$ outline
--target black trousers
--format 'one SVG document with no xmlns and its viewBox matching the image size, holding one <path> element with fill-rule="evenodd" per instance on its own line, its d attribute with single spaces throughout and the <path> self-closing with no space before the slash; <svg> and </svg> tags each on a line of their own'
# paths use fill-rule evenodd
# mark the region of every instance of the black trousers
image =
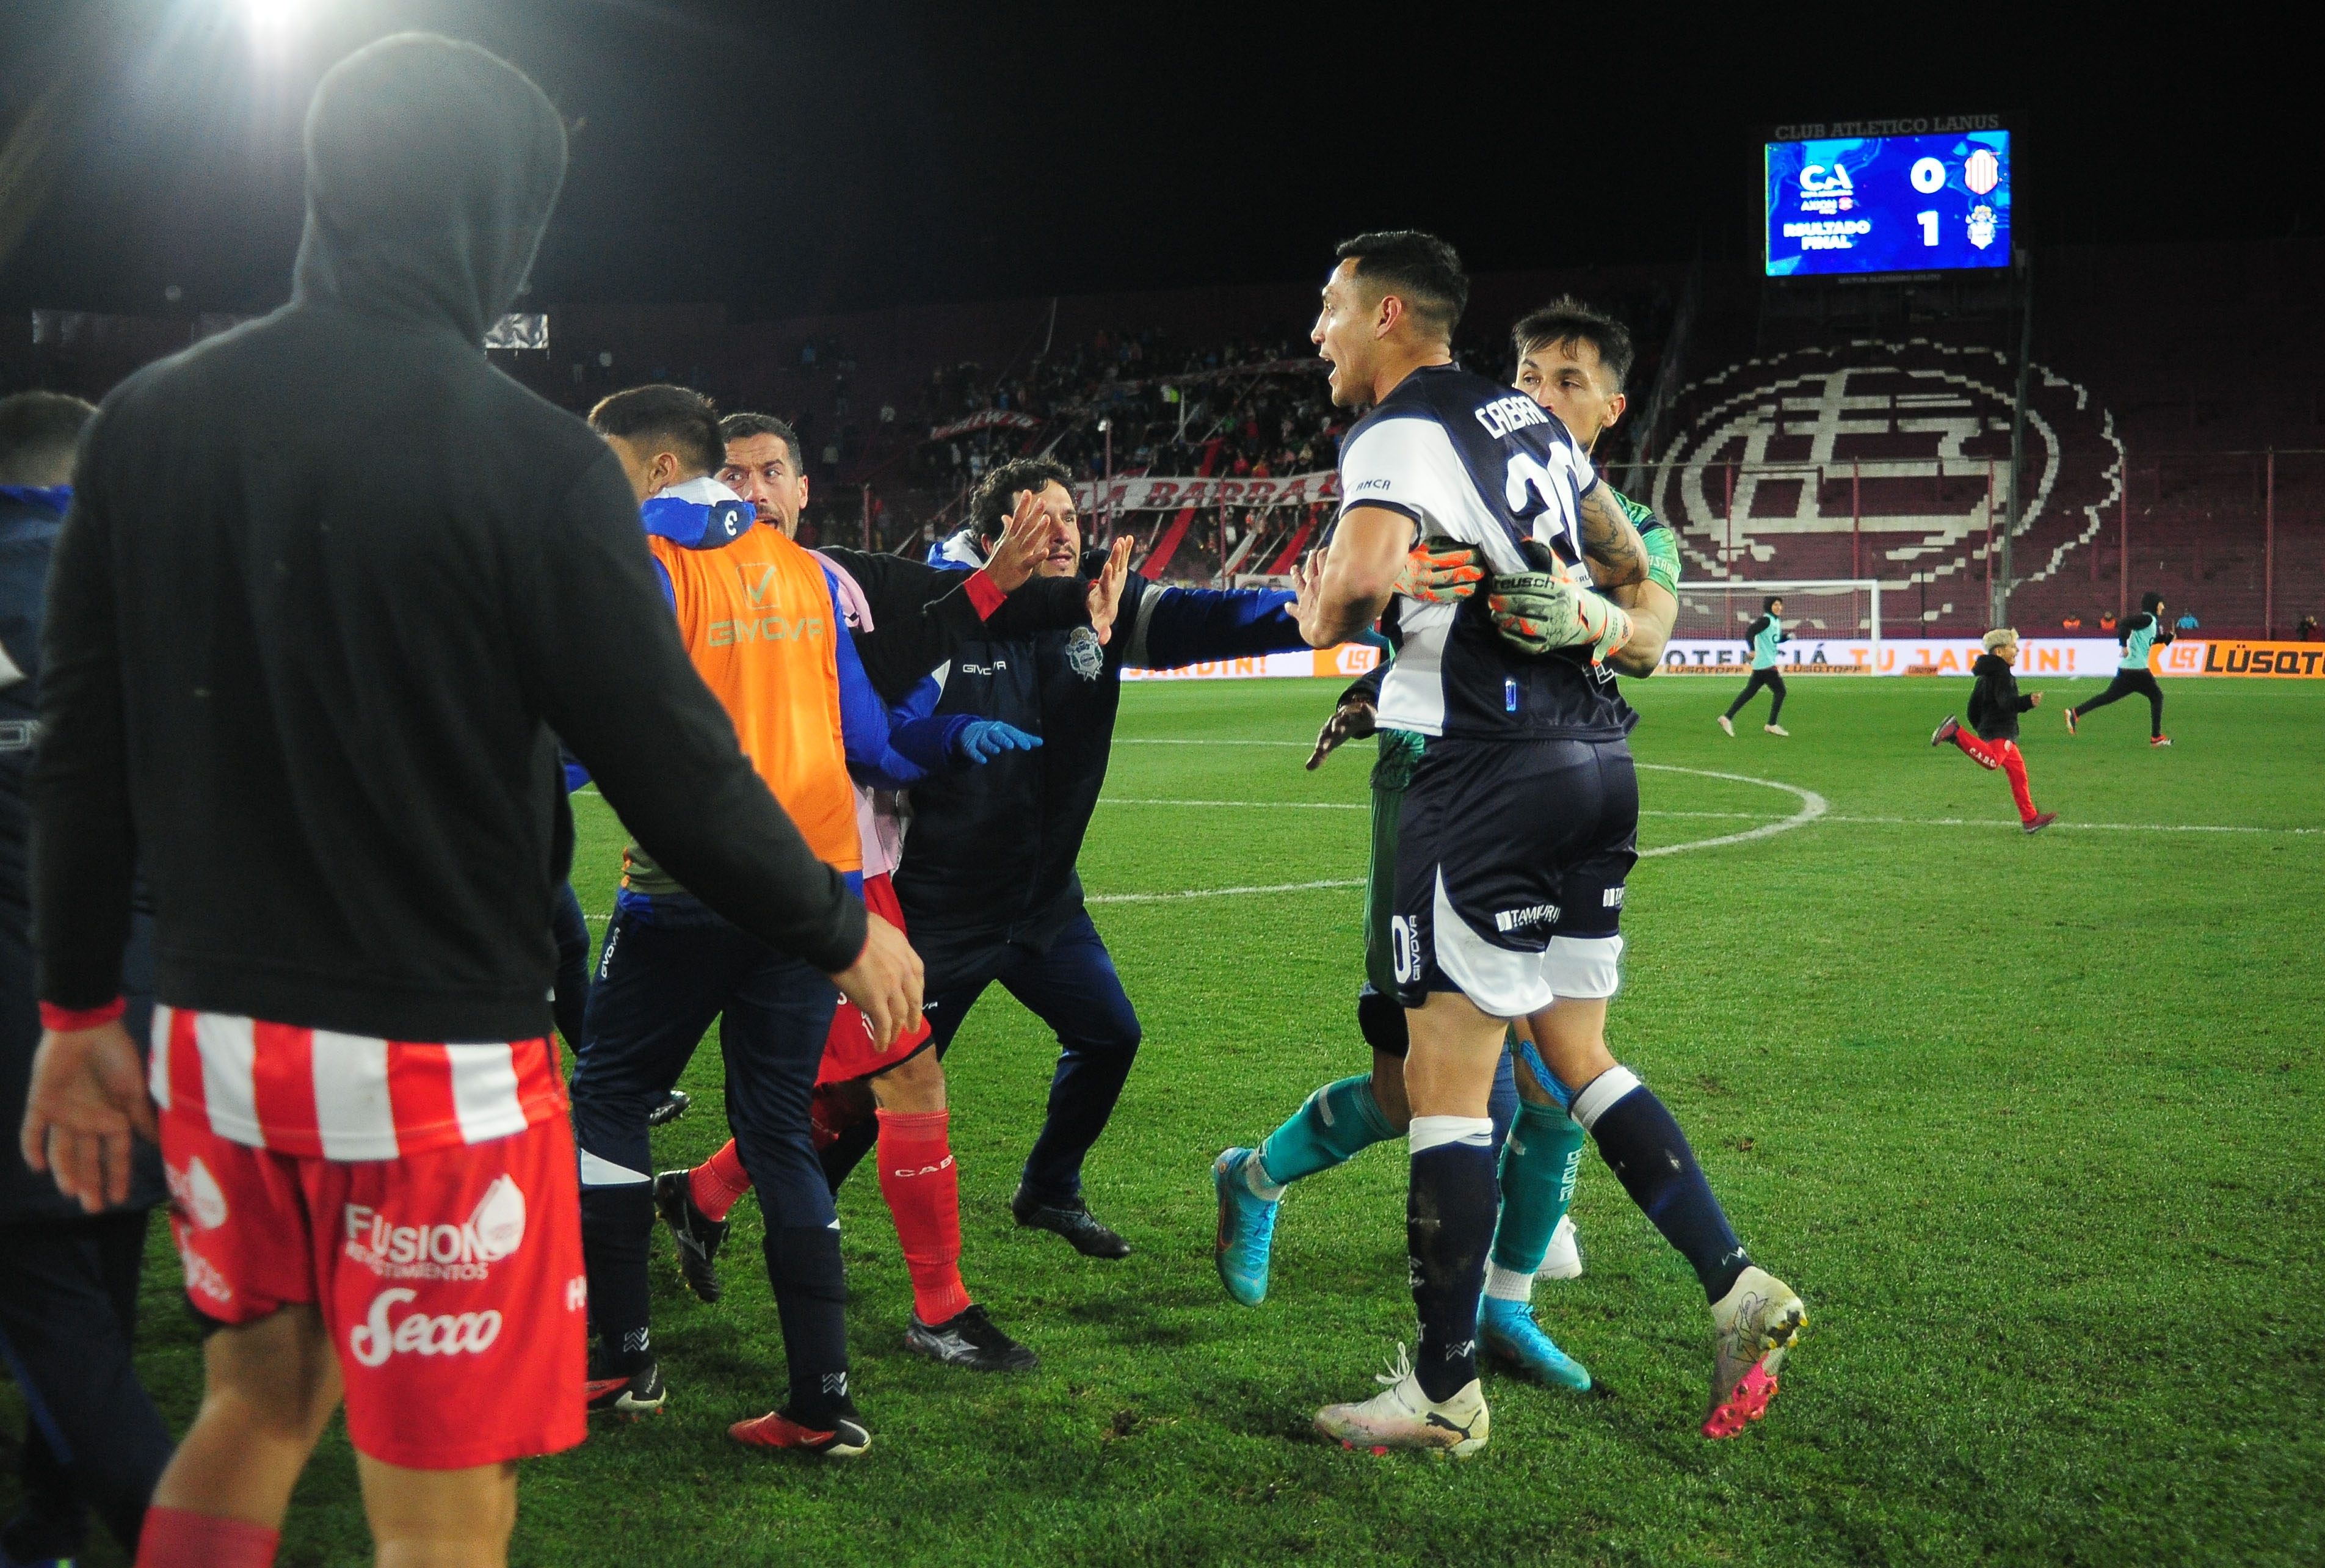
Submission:
<svg viewBox="0 0 2325 1568">
<path fill-rule="evenodd" d="M 1730 719 L 1747 704 L 1756 693 L 1765 687 L 1772 691 L 1772 704 L 1767 722 L 1771 724 L 1778 723 L 1786 693 L 1786 687 L 1782 676 L 1774 667 L 1754 669 L 1746 686 L 1726 712 Z"/>
<path fill-rule="evenodd" d="M 2161 736 L 2163 694 L 2154 674 L 2145 668 L 2118 670 L 2109 686 L 2098 696 L 2071 710 L 2078 719 L 2089 712 L 2134 694 L 2145 695 L 2151 707 L 2151 736 Z"/>
<path fill-rule="evenodd" d="M 1079 912 L 1043 952 L 1020 943 L 996 947 L 986 961 L 965 974 L 945 977 L 923 1007 L 931 1028 L 931 1048 L 944 1056 L 974 1004 L 996 982 L 1055 1032 L 1060 1046 L 1043 1126 L 1022 1172 L 1021 1184 L 1042 1203 L 1070 1206 L 1079 1202 L 1083 1160 L 1110 1119 L 1141 1044 L 1142 1027 L 1101 937 L 1086 912 Z M 833 1192 L 876 1142 L 876 1122 L 869 1118 L 850 1125 L 821 1154 L 822 1168 Z"/>
<path fill-rule="evenodd" d="M 552 994 L 552 1007 L 555 1025 L 570 1050 L 578 1051 L 583 1041 L 591 972 L 589 932 L 577 895 L 569 881 L 561 886 L 552 915 L 552 932 L 558 946 L 559 957 Z"/>
<path fill-rule="evenodd" d="M 138 1378 L 132 1359 L 139 1278 L 150 1211 L 140 1210 L 88 1218 L 0 1224 L 0 1350 L 29 1407 L 31 1420 L 22 1455 L 23 1498 L 18 1515 L 0 1533 L 0 1547 L 11 1561 L 79 1556 L 92 1511 L 133 1554 L 148 1503 L 174 1445 Z"/>
</svg>

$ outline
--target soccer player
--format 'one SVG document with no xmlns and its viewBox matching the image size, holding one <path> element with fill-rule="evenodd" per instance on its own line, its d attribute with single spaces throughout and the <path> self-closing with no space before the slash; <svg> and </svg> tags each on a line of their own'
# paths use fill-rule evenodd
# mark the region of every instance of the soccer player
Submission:
<svg viewBox="0 0 2325 1568">
<path fill-rule="evenodd" d="M 2117 630 L 2117 639 L 2123 649 L 2119 666 L 2108 687 L 2098 696 L 2084 703 L 2067 708 L 2063 714 L 2070 737 L 2077 734 L 2080 719 L 2089 712 L 2135 693 L 2146 696 L 2151 709 L 2151 747 L 2165 747 L 2173 744 L 2161 729 L 2164 696 L 2147 663 L 2152 647 L 2173 642 L 2175 636 L 2163 624 L 2164 601 L 2159 592 L 2143 593 L 2140 612 L 2125 619 Z"/>
<path fill-rule="evenodd" d="M 1379 723 L 1428 737 L 1402 805 L 1392 925 L 1397 992 L 1410 1027 L 1408 1245 L 1420 1331 L 1416 1363 L 1401 1359 L 1374 1399 L 1320 1411 L 1318 1430 L 1354 1445 L 1475 1452 L 1488 1440 L 1489 1415 L 1475 1374 L 1478 1305 L 1498 1201 L 1487 1100 L 1508 1020 L 1528 1018 L 1530 1036 L 1632 1197 L 1696 1267 L 1712 1306 L 1718 1341 L 1708 1431 L 1721 1436 L 1763 1410 L 1775 1363 L 1804 1317 L 1797 1296 L 1749 1262 L 1666 1109 L 1604 1049 L 1604 1000 L 1613 991 L 1620 938 L 1549 934 L 1566 892 L 1562 873 L 1619 852 L 1635 836 L 1636 785 L 1624 738 L 1631 718 L 1600 658 L 1628 635 L 1623 614 L 1571 577 L 1588 552 L 1608 561 L 1613 583 L 1645 575 L 1635 527 L 1590 475 L 1562 424 L 1527 398 L 1454 367 L 1449 342 L 1468 292 L 1457 255 L 1440 239 L 1405 230 L 1345 241 L 1312 335 L 1329 364 L 1335 404 L 1366 409 L 1341 447 L 1342 509 L 1318 589 L 1297 608 L 1311 645 L 1338 644 L 1377 618 L 1398 582 L 1415 537 L 1447 537 L 1480 547 L 1497 574 L 1530 575 L 1531 544 L 1552 552 L 1569 588 L 1566 615 L 1543 617 L 1564 647 L 1544 658 L 1513 648 L 1482 608 L 1423 602 L 1403 606 L 1404 652 L 1384 682 Z"/>
<path fill-rule="evenodd" d="M 1746 638 L 1751 652 L 1751 676 L 1728 710 L 1718 718 L 1718 726 L 1730 737 L 1734 736 L 1733 718 L 1765 687 L 1773 694 L 1768 721 L 1763 728 L 1769 734 L 1785 738 L 1790 733 L 1781 726 L 1780 717 L 1787 689 L 1777 665 L 1779 645 L 1783 638 L 1783 600 L 1780 596 L 1765 598 L 1763 614 L 1747 626 Z"/>
<path fill-rule="evenodd" d="M 807 1104 L 839 998 L 822 975 L 718 919 L 635 843 L 625 852 L 622 890 L 602 951 L 571 1090 L 580 1154 L 582 1234 L 599 1356 L 588 1384 L 590 1407 L 636 1415 L 661 1408 L 667 1392 L 651 1347 L 646 1260 L 654 1210 L 647 1124 L 714 1017 L 720 1020 L 727 1106 L 741 1155 L 769 1215 L 764 1248 L 790 1367 L 790 1397 L 778 1412 L 729 1427 L 737 1442 L 851 1457 L 870 1441 L 848 1393 L 843 1280 L 836 1217 L 812 1148 Z M 861 846 L 849 762 L 892 781 L 919 773 L 861 675 L 827 567 L 777 530 L 755 525 L 750 506 L 709 476 L 724 460 L 723 437 L 709 401 L 686 388 L 653 385 L 612 395 L 591 411 L 590 422 L 617 455 L 641 504 L 654 561 L 691 660 L 725 707 L 746 752 L 820 858 L 861 891 Z M 873 1047 L 910 1046 L 923 1032 L 911 1028 Z"/>
<path fill-rule="evenodd" d="M 1033 1352 L 1009 1338 L 970 1297 L 961 1276 L 957 1166 L 951 1154 L 943 1073 L 934 1053 L 908 1050 L 900 1060 L 875 1048 L 858 1010 L 842 1002 L 827 1037 L 811 1110 L 820 1140 L 852 1121 L 874 1118 L 880 1153 L 880 1182 L 912 1281 L 914 1304 L 904 1340 L 910 1350 L 974 1370 L 1024 1370 L 1038 1364 Z M 1048 546 L 1048 523 L 1029 499 L 1014 513 L 986 566 L 972 572 L 860 552 L 822 551 L 841 592 L 844 622 L 874 689 L 884 701 L 901 701 L 964 636 L 1090 626 L 1106 637 L 1127 567 L 1119 554 L 1092 584 L 1029 578 Z M 715 1261 L 728 1231 L 727 1214 L 751 1183 L 733 1139 L 700 1165 L 657 1177 L 655 1204 L 676 1243 L 682 1276 L 702 1300 L 715 1302 L 722 1293 Z M 734 413 L 719 422 L 727 447 L 719 478 L 754 506 L 758 523 L 793 538 L 809 488 L 796 431 L 771 415 Z M 891 883 L 904 832 L 894 791 L 856 782 L 866 905 L 902 928 L 904 918 Z M 1041 743 L 1004 723 L 960 715 L 939 722 L 930 747 L 974 763 Z"/>
<path fill-rule="evenodd" d="M 1002 719 L 1044 740 L 1041 751 L 1003 754 L 983 767 L 931 779 L 912 790 L 912 827 L 894 882 L 917 946 L 939 978 L 927 1010 L 938 1054 L 948 1051 L 976 1000 L 996 981 L 1055 1032 L 1061 1048 L 1043 1123 L 1010 1205 L 1019 1226 L 1054 1231 L 1086 1257 L 1124 1258 L 1131 1245 L 1090 1213 L 1080 1190 L 1083 1159 L 1105 1128 L 1141 1043 L 1139 1022 L 1104 942 L 1084 905 L 1075 862 L 1105 775 L 1124 667 L 1167 668 L 1305 645 L 1289 594 L 1277 590 L 1201 590 L 1164 588 L 1128 573 L 1110 641 L 1088 630 L 969 641 L 916 698 L 940 718 L 959 714 Z M 970 500 L 968 525 L 939 543 L 931 560 L 970 568 L 984 562 L 1014 511 L 1031 501 L 1048 524 L 1041 576 L 1073 580 L 1108 559 L 1096 551 L 1086 560 L 1068 471 L 1046 459 L 1003 462 L 987 474 Z M 870 1128 L 846 1127 L 823 1154 L 835 1187 L 871 1146 Z"/>
<path fill-rule="evenodd" d="M 1233 1300 L 1255 1305 L 1265 1297 L 1276 1201 L 1289 1183 L 1343 1162 L 1371 1144 L 1405 1132 L 1403 1066 L 1408 1044 L 1402 1010 L 1394 1007 L 1387 924 L 1401 795 L 1425 740 L 1413 730 L 1381 729 L 1381 759 L 1373 775 L 1374 859 L 1366 885 L 1367 983 L 1359 999 L 1359 1023 L 1376 1051 L 1374 1071 L 1320 1089 L 1256 1151 L 1232 1147 L 1213 1162 L 1219 1215 L 1215 1256 L 1220 1277 Z M 1581 1258 L 1566 1211 L 1571 1202 L 1584 1136 L 1565 1110 L 1569 1098 L 1527 1041 L 1514 1033 L 1515 1137 L 1497 1139 L 1503 1195 L 1480 1324 L 1481 1345 L 1542 1381 L 1582 1390 L 1589 1375 L 1533 1322 L 1529 1304 L 1534 1278 L 1579 1276 Z M 1517 388 L 1556 414 L 1586 450 L 1621 418 L 1633 348 L 1622 325 L 1566 297 L 1529 314 L 1513 329 Z M 1647 555 L 1648 578 L 1607 591 L 1632 610 L 1633 636 L 1607 662 L 1631 674 L 1652 674 L 1675 617 L 1679 560 L 1675 540 L 1652 512 L 1607 488 L 1635 525 Z M 1483 576 L 1476 548 L 1434 540 L 1417 549 L 1398 587 L 1401 596 L 1425 600 L 1466 598 Z M 1344 739 L 1375 733 L 1383 666 L 1350 686 L 1319 738 L 1311 769 Z M 1601 893 L 1600 913 L 1577 915 L 1602 936 L 1615 933 Z M 1520 626 L 1536 607 L 1526 603 L 1498 613 Z M 1618 886 L 1626 866 L 1602 868 Z"/>
<path fill-rule="evenodd" d="M 1967 756 L 1991 772 L 1998 768 L 2005 773 L 2026 833 L 2037 833 L 2056 821 L 2057 812 L 2037 812 L 2031 794 L 2025 765 L 2016 742 L 2019 715 L 2041 704 L 2042 692 L 2021 696 L 2012 669 L 2020 653 L 2017 635 L 2013 628 L 1993 628 L 1982 638 L 1985 651 L 1972 665 L 1977 681 L 1967 710 L 1976 737 L 1966 732 L 1950 714 L 1931 735 L 1933 747 L 1951 741 Z"/>
<path fill-rule="evenodd" d="M 366 46 L 323 77 L 306 123 L 308 219 L 288 307 L 136 374 L 113 391 L 84 440 L 51 579 L 41 690 L 42 738 L 30 787 L 42 1037 L 21 1137 L 25 1158 L 91 1211 L 125 1195 L 133 1137 L 159 1137 L 190 1303 L 209 1322 L 203 1403 L 159 1483 L 139 1546 L 144 1568 L 255 1568 L 271 1562 L 290 1495 L 320 1433 L 342 1401 L 375 1549 L 384 1563 L 500 1564 L 515 1514 L 515 1461 L 581 1442 L 586 1337 L 573 1148 L 551 1025 L 551 906 L 572 842 L 556 756 L 560 738 L 658 861 L 757 941 L 815 964 L 894 1033 L 917 1015 L 917 960 L 812 854 L 753 771 L 672 628 L 618 460 L 588 430 L 489 367 L 478 345 L 525 277 L 564 172 L 565 129 L 552 104 L 516 70 L 470 44 L 407 33 Z M 151 1077 L 121 1024 L 122 953 L 137 870 L 153 893 L 158 965 Z"/>
</svg>

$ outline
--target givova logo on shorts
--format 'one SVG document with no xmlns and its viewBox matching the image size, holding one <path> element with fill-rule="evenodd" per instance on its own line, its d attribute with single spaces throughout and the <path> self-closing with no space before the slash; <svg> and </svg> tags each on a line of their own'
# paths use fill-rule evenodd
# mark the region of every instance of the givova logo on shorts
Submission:
<svg viewBox="0 0 2325 1568">
<path fill-rule="evenodd" d="M 1421 968 L 1418 937 L 1412 921 L 1407 916 L 1399 915 L 1392 917 L 1390 932 L 1393 973 L 1398 984 L 1410 984 L 1418 979 Z"/>
<path fill-rule="evenodd" d="M 416 1312 L 391 1323 L 391 1309 L 417 1298 L 415 1291 L 397 1286 L 380 1293 L 374 1300 L 366 1320 L 349 1331 L 350 1354 L 365 1368 L 378 1368 L 394 1354 L 412 1353 L 423 1356 L 481 1353 L 496 1341 L 503 1325 L 503 1315 L 497 1309 L 444 1315 Z"/>
</svg>

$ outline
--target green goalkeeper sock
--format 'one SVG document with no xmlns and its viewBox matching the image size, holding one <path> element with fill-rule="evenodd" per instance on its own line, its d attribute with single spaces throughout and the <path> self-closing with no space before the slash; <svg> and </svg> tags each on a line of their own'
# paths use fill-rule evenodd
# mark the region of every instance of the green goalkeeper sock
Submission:
<svg viewBox="0 0 2325 1568">
<path fill-rule="evenodd" d="M 1502 1207 L 1494 1239 L 1487 1286 L 1488 1296 L 1521 1301 L 1530 1300 L 1533 1278 L 1540 1269 L 1558 1225 L 1571 1203 L 1587 1133 L 1561 1107 L 1522 1101 L 1515 1123 L 1503 1148 L 1500 1169 Z"/>
<path fill-rule="evenodd" d="M 1285 1184 L 1346 1162 L 1370 1146 L 1399 1137 L 1379 1107 L 1368 1075 L 1355 1075 L 1331 1082 L 1314 1091 L 1289 1119 L 1264 1140 L 1258 1151 L 1256 1179 L 1279 1191 Z"/>
</svg>

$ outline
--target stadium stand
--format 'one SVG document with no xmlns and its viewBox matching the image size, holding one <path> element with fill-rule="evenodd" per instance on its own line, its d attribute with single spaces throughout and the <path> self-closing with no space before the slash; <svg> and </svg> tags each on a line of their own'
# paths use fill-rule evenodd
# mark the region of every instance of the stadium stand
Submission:
<svg viewBox="0 0 2325 1568">
<path fill-rule="evenodd" d="M 720 306 L 550 307 L 550 348 L 494 351 L 494 359 L 543 395 L 578 411 L 617 386 L 665 378 L 795 420 L 816 487 L 806 526 L 818 539 L 908 550 L 957 524 L 962 497 L 991 461 L 1045 450 L 1082 475 L 1276 477 L 1329 469 L 1345 417 L 1327 404 L 1307 339 L 1312 283 L 984 302 L 739 323 Z M 2016 321 L 1986 285 L 1939 280 L 1882 289 L 1773 290 L 1746 263 L 1489 274 L 1477 278 L 1460 351 L 1468 362 L 1505 369 L 1501 327 L 1527 308 L 1570 291 L 1630 320 L 1641 344 L 1629 416 L 1598 456 L 1612 478 L 1680 524 L 1692 575 L 1742 580 L 1873 576 L 1884 580 L 1885 630 L 1964 634 L 1986 624 L 1992 531 L 2006 510 L 2009 404 L 2015 375 Z M 2325 261 L 2320 241 L 2055 249 L 2042 254 L 2027 452 L 2027 524 L 2015 543 L 2013 617 L 2032 632 L 2089 629 L 2151 587 L 2197 614 L 2206 631 L 2253 636 L 2325 610 L 2325 433 L 2318 375 L 2325 313 L 2296 283 Z M 131 369 L 239 318 L 131 318 L 42 311 L 0 347 L 0 389 L 41 385 L 95 396 Z M 1321 507 L 1118 513 L 1149 575 L 1188 583 L 1283 572 L 1320 531 Z"/>
</svg>

